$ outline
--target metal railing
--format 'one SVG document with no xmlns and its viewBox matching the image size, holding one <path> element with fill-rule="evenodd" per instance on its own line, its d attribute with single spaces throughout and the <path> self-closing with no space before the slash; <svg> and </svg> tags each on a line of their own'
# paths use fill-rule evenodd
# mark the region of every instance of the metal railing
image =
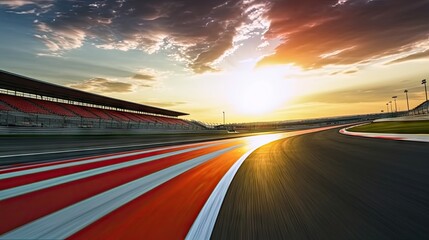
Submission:
<svg viewBox="0 0 429 240">
<path fill-rule="evenodd" d="M 155 122 L 133 121 L 122 121 L 90 118 L 76 117 L 65 117 L 53 115 L 37 114 L 31 114 L 14 111 L 0 111 L 0 126 L 32 127 L 47 128 L 93 128 L 116 129 L 154 129 L 177 130 L 197 130 L 204 129 L 203 127 L 188 121 L 188 125 Z"/>
</svg>

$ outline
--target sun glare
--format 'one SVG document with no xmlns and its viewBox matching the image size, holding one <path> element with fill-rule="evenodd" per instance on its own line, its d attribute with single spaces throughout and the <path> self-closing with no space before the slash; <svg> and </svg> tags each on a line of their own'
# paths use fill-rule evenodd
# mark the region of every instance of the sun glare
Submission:
<svg viewBox="0 0 429 240">
<path fill-rule="evenodd" d="M 242 111 L 246 113 L 257 114 L 265 113 L 274 110 L 280 104 L 279 99 L 275 92 L 275 86 L 269 84 L 269 83 L 259 80 L 261 81 L 255 81 L 245 86 L 241 89 L 241 93 L 237 96 L 236 103 L 237 107 Z"/>
<path fill-rule="evenodd" d="M 237 85 L 233 87 L 233 92 L 230 93 L 233 106 L 240 113 L 251 115 L 260 115 L 272 112 L 286 104 L 287 100 L 293 97 L 293 86 L 290 86 L 284 75 L 284 71 L 275 71 L 279 69 L 271 68 L 265 68 L 261 69 L 253 69 L 250 71 L 241 71 L 238 75 L 240 80 L 236 80 Z"/>
<path fill-rule="evenodd" d="M 252 136 L 245 139 L 245 140 L 250 149 L 253 148 L 259 147 L 273 141 L 280 139 L 283 135 L 284 134 L 268 134 L 270 135 Z"/>
</svg>

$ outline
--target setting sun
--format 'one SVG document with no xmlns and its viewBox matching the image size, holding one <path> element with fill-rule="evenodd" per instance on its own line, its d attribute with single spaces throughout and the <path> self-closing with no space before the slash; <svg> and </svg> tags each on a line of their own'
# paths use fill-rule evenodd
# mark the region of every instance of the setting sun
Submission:
<svg viewBox="0 0 429 240">
<path fill-rule="evenodd" d="M 241 89 L 241 93 L 236 95 L 236 98 L 233 104 L 235 105 L 238 110 L 248 114 L 260 114 L 269 112 L 273 110 L 281 104 L 282 100 L 281 95 L 277 94 L 278 90 L 272 85 L 263 81 L 259 80 L 251 83 Z"/>
<path fill-rule="evenodd" d="M 231 106 L 239 113 L 247 115 L 256 115 L 269 114 L 286 105 L 287 101 L 292 98 L 297 94 L 297 90 L 295 84 L 291 81 L 284 78 L 284 66 L 280 68 L 275 66 L 258 68 L 254 68 L 250 66 L 244 65 L 237 69 L 231 77 L 233 79 L 235 84 L 231 84 L 231 87 L 226 90 L 229 93 Z M 288 68 L 289 72 L 299 71 L 296 69 Z"/>
</svg>

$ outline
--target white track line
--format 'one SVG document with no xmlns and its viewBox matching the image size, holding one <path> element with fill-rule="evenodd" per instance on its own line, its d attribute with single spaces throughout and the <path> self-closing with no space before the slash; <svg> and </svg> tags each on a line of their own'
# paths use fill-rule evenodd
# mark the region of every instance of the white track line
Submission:
<svg viewBox="0 0 429 240">
<path fill-rule="evenodd" d="M 233 149 L 240 147 L 242 145 L 238 145 L 207 154 L 173 166 L 115 188 L 87 199 L 27 224 L 3 235 L 0 238 L 5 239 L 64 239 L 74 234 L 106 215 L 154 188 L 183 173 L 205 162 Z"/>
<path fill-rule="evenodd" d="M 212 144 L 208 146 L 205 145 L 198 147 L 176 151 L 139 159 L 135 160 L 102 167 L 88 170 L 67 175 L 45 180 L 16 187 L 0 191 L 0 200 L 3 200 L 18 196 L 39 190 L 70 182 L 85 178 L 91 177 L 97 175 L 113 171 L 136 165 L 155 160 L 180 154 L 197 150 L 209 147 L 209 146 L 218 145 L 220 144 Z"/>
<path fill-rule="evenodd" d="M 244 154 L 229 170 L 220 181 L 210 196 L 198 215 L 193 224 L 186 237 L 187 240 L 210 239 L 217 217 L 226 194 L 229 187 L 236 173 L 246 158 L 254 151 L 259 147 L 255 147 L 249 151 Z"/>
<path fill-rule="evenodd" d="M 274 141 L 284 138 L 292 137 L 298 135 L 309 133 L 309 131 L 306 131 L 299 134 L 296 132 L 289 135 L 278 135 L 278 137 L 268 140 L 253 147 L 238 159 L 223 177 L 219 182 L 213 191 L 198 215 L 190 229 L 185 239 L 189 240 L 210 239 L 215 223 L 228 189 L 236 173 L 242 164 L 250 154 L 260 147 Z"/>
<path fill-rule="evenodd" d="M 162 148 L 153 149 L 144 151 L 134 152 L 130 153 L 120 154 L 104 157 L 94 158 L 87 160 L 76 161 L 59 164 L 51 165 L 43 167 L 35 168 L 19 171 L 6 173 L 2 174 L 0 172 L 0 180 L 19 176 L 47 171 L 52 170 L 68 167 L 80 165 L 102 161 L 115 159 L 125 157 L 133 156 L 152 152 L 165 150 L 178 148 L 181 147 L 186 147 L 186 145 L 184 146 L 174 146 Z M 188 146 L 191 147 L 192 145 Z"/>
<path fill-rule="evenodd" d="M 350 127 L 339 130 L 339 133 L 346 135 L 363 137 L 374 138 L 390 140 L 408 141 L 423 142 L 429 142 L 429 134 L 404 134 L 384 133 L 380 133 L 360 132 L 354 132 L 348 131 L 348 129 L 353 127 L 360 126 L 358 125 Z"/>
</svg>

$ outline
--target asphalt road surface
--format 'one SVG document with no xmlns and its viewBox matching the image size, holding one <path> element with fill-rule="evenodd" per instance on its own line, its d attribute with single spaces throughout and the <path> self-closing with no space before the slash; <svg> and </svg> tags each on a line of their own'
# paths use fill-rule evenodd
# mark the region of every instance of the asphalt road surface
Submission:
<svg viewBox="0 0 429 240">
<path fill-rule="evenodd" d="M 59 154 L 44 154 L 44 157 L 51 157 L 52 161 L 9 165 L 0 170 L 0 239 L 185 239 L 324 239 L 422 239 L 429 236 L 429 167 L 429 144 L 371 139 L 340 135 L 337 127 L 331 127 L 290 132 L 166 146 L 101 149 L 96 155 L 66 158 L 67 151 Z M 31 154 L 21 156 L 19 161 L 32 158 Z"/>
<path fill-rule="evenodd" d="M 86 136 L 72 135 L 45 136 L 41 135 L 29 136 L 0 136 L 0 169 L 6 167 L 11 164 L 37 162 L 48 162 L 66 160 L 72 158 L 76 158 L 93 156 L 124 151 L 148 149 L 153 147 L 168 146 L 190 143 L 242 137 L 270 133 L 267 132 L 263 133 L 245 133 L 223 134 L 157 134 L 135 135 L 126 135 Z"/>
<path fill-rule="evenodd" d="M 425 143 L 372 139 L 342 135 L 338 133 L 338 128 L 279 140 L 263 146 L 251 154 L 239 169 L 229 188 L 218 216 L 212 235 L 212 239 L 429 239 L 429 144 Z"/>
</svg>

